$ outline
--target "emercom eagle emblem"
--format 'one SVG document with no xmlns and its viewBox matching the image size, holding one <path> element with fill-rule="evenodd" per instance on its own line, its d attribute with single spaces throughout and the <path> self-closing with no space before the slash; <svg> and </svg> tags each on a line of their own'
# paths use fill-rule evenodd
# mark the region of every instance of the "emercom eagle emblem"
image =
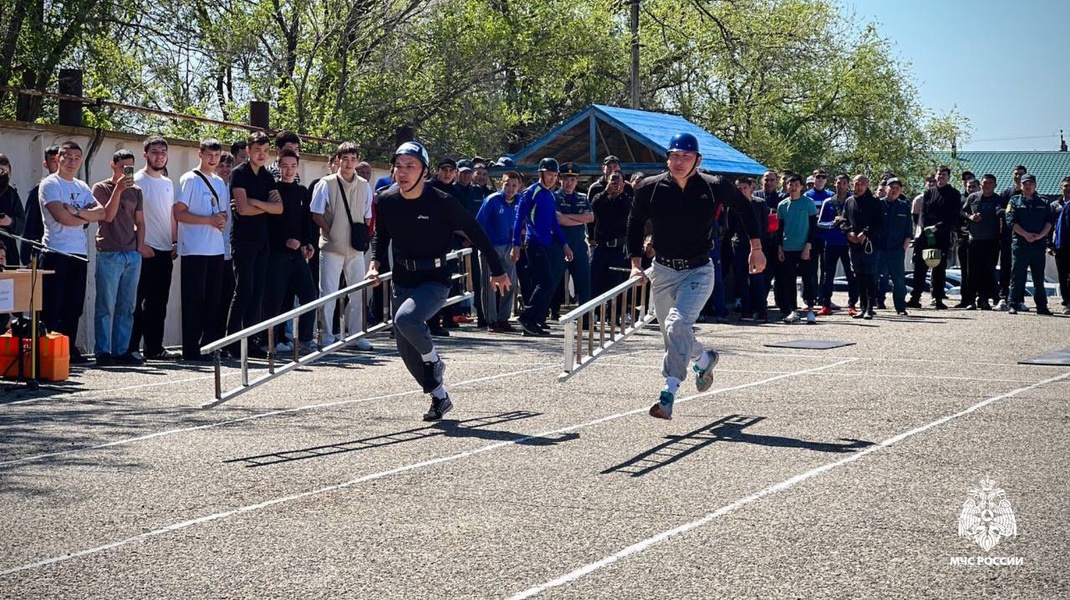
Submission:
<svg viewBox="0 0 1070 600">
<path fill-rule="evenodd" d="M 986 552 L 995 547 L 1002 537 L 1017 536 L 1016 520 L 1012 509 L 1003 489 L 996 487 L 994 480 L 982 479 L 978 488 L 971 488 L 961 510 L 959 518 L 958 533 L 960 537 L 972 539 Z"/>
</svg>

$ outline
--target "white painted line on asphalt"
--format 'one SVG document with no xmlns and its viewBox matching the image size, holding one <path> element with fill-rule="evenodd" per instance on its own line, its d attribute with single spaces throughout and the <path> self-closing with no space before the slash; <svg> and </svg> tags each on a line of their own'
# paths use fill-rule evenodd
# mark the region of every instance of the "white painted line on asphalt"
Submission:
<svg viewBox="0 0 1070 600">
<path fill-rule="evenodd" d="M 862 377 L 900 379 L 948 380 L 957 381 L 970 381 L 986 383 L 1029 383 L 1033 380 L 1021 379 L 985 378 L 958 376 L 943 376 L 919 375 L 911 373 L 897 374 L 872 373 L 868 372 L 839 372 L 835 373 L 821 372 L 809 373 L 808 376 Z M 661 364 L 617 363 L 603 362 L 600 366 L 607 366 L 645 369 L 663 369 Z M 767 374 L 789 373 L 789 371 L 769 370 L 726 369 L 718 368 L 717 373 L 734 373 Z M 856 358 L 853 360 L 866 360 Z"/>
<path fill-rule="evenodd" d="M 458 453 L 398 467 L 390 470 L 369 474 L 352 480 L 293 495 L 271 499 L 267 501 L 180 522 L 107 544 L 44 559 L 0 571 L 0 576 L 11 574 L 102 552 L 201 524 L 286 503 L 343 489 L 367 482 L 443 463 L 453 462 L 502 448 L 520 445 L 530 440 L 566 433 L 626 417 L 647 412 L 648 406 L 603 417 L 583 423 L 522 437 L 515 440 L 498 442 Z M 767 378 L 757 381 L 705 392 L 677 400 L 676 404 L 762 385 L 799 375 L 831 368 L 852 362 L 851 360 L 843 360 L 831 364 Z M 539 368 L 556 368 L 557 366 Z"/>
<path fill-rule="evenodd" d="M 894 436 L 840 460 L 823 465 L 763 489 L 720 508 L 698 519 L 640 541 L 598 561 L 590 563 L 566 574 L 513 595 L 508 600 L 521 600 L 535 596 L 547 590 L 573 582 L 629 556 L 642 552 L 653 546 L 674 537 L 705 525 L 746 505 L 788 489 L 831 470 L 857 461 L 872 453 L 892 446 L 906 439 L 1000 401 L 1045 385 L 1070 378 L 1070 371 L 1061 375 L 1043 380 L 979 402 L 963 410 Z"/>
<path fill-rule="evenodd" d="M 162 387 L 212 379 L 215 374 L 181 379 L 172 379 L 168 377 L 163 381 L 132 385 L 116 388 L 106 388 L 76 391 L 52 395 L 41 396 L 8 402 L 0 403 L 0 407 L 18 405 L 51 400 L 64 400 L 75 397 L 81 397 L 104 393 L 110 394 L 118 392 L 157 387 Z M 366 355 L 335 355 L 316 361 L 316 364 L 346 364 L 357 358 L 362 358 Z M 240 375 L 238 368 L 224 367 L 224 371 L 220 374 L 224 378 Z M 397 352 L 376 353 L 376 357 L 390 356 L 397 357 Z"/>
<path fill-rule="evenodd" d="M 195 426 L 166 430 L 94 445 L 60 451 L 27 456 L 0 462 L 0 467 L 78 453 L 107 448 L 183 433 L 215 428 L 278 415 L 393 398 L 410 395 L 419 395 L 424 393 L 420 390 L 410 390 L 373 397 L 351 399 L 276 410 L 218 422 Z M 525 373 L 556 368 L 561 365 L 556 363 L 458 382 L 450 383 L 450 387 L 460 387 L 513 376 Z M 193 409 L 202 414 L 202 409 Z"/>
</svg>

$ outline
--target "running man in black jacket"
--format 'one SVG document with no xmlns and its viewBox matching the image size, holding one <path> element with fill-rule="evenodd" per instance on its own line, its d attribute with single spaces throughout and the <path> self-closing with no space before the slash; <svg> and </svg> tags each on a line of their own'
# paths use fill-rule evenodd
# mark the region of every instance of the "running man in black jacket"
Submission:
<svg viewBox="0 0 1070 600">
<path fill-rule="evenodd" d="M 453 407 L 443 382 L 445 366 L 434 346 L 426 321 L 442 308 L 449 295 L 451 272 L 444 258 L 451 249 L 454 231 L 462 231 L 485 256 L 491 272 L 490 284 L 494 290 L 509 290 L 510 281 L 488 237 L 471 214 L 455 199 L 425 184 L 428 168 L 428 157 L 423 145 L 407 141 L 396 150 L 392 163 L 396 185 L 380 194 L 377 206 L 376 225 L 371 247 L 373 254 L 366 277 L 378 283 L 380 263 L 386 260 L 389 246 L 393 241 L 393 323 L 397 348 L 408 370 L 432 397 L 430 409 L 423 417 L 425 421 L 437 421 Z"/>
</svg>

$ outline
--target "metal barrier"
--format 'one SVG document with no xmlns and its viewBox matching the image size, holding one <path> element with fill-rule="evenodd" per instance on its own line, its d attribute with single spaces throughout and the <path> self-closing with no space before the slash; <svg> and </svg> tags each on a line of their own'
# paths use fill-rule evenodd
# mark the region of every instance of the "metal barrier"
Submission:
<svg viewBox="0 0 1070 600">
<path fill-rule="evenodd" d="M 563 370 L 558 376 L 558 381 L 564 381 L 576 373 L 610 348 L 656 319 L 650 299 L 650 284 L 646 278 L 632 278 L 618 285 L 595 298 L 579 306 L 559 319 L 564 328 L 564 359 Z"/>
<path fill-rule="evenodd" d="M 351 294 L 359 292 L 361 307 L 366 307 L 369 292 L 374 293 L 372 280 L 364 280 L 300 306 L 280 315 L 224 337 L 201 348 L 201 354 L 213 353 L 214 367 L 215 400 L 202 405 L 202 408 L 211 408 L 219 405 L 292 370 L 334 353 L 360 338 L 392 327 L 392 305 L 390 292 L 392 288 L 392 272 L 385 272 L 378 277 L 381 284 L 377 292 L 383 294 L 384 319 L 381 323 L 368 327 L 366 318 L 360 331 L 346 335 L 345 312 L 341 301 Z M 300 353 L 298 318 L 309 311 L 318 311 L 318 320 L 322 321 L 321 308 L 330 302 L 338 302 L 339 331 L 343 334 L 340 339 L 315 351 L 304 355 Z M 451 276 L 452 281 L 461 283 L 459 293 L 449 297 L 446 302 L 447 306 L 472 298 L 471 263 L 472 248 L 466 248 L 449 253 L 446 257 L 448 261 L 458 260 L 459 270 Z M 222 350 L 237 343 L 240 349 L 241 386 L 224 392 L 222 388 Z M 267 330 L 267 372 L 251 380 L 249 372 L 249 338 Z M 274 327 L 292 321 L 294 343 L 293 360 L 277 367 L 274 334 Z"/>
</svg>

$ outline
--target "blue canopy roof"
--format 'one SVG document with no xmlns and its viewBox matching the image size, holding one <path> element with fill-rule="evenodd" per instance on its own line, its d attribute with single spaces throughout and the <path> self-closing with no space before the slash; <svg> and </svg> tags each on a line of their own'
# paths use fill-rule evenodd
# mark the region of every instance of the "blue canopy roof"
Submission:
<svg viewBox="0 0 1070 600">
<path fill-rule="evenodd" d="M 600 172 L 602 158 L 612 154 L 619 158 L 625 171 L 643 170 L 660 171 L 665 169 L 664 157 L 670 138 L 679 133 L 691 133 L 698 138 L 703 159 L 701 167 L 715 173 L 759 175 L 766 170 L 764 166 L 683 117 L 661 113 L 599 105 L 592 105 L 515 154 L 513 158 L 519 167 L 534 166 L 543 156 L 552 156 L 563 162 L 575 162 L 582 172 Z"/>
</svg>

